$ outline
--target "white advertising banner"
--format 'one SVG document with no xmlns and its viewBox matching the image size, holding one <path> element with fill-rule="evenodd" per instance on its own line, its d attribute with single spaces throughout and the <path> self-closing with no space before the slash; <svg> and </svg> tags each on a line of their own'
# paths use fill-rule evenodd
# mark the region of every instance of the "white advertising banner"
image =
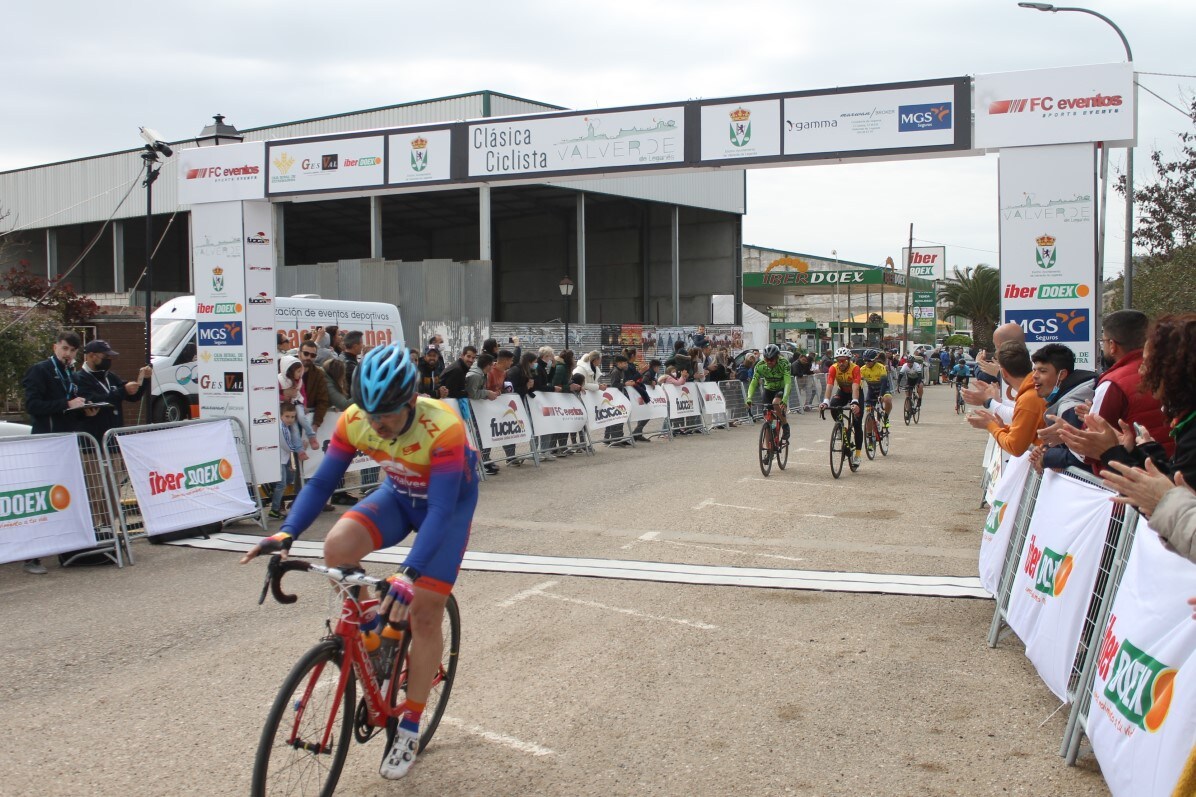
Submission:
<svg viewBox="0 0 1196 797">
<path fill-rule="evenodd" d="M 322 461 L 342 413 L 335 408 L 331 408 L 326 413 L 324 421 L 316 431 L 319 447 L 316 451 L 307 447 L 308 460 L 303 464 L 304 473 L 308 475 L 314 474 Z M 358 451 L 346 471 L 355 471 L 370 467 L 377 467 L 377 463 L 364 453 Z M 279 467 L 282 452 L 276 448 L 274 459 L 275 467 Z M 263 477 L 258 481 L 267 481 Z"/>
<path fill-rule="evenodd" d="M 1025 644 L 1027 655 L 1048 687 L 1060 700 L 1067 701 L 1067 689 L 1083 624 L 1094 587 L 1113 506 L 1109 491 L 1047 469 L 1043 477 L 1012 588 L 1007 615 L 1008 624 Z"/>
<path fill-rule="evenodd" d="M 431 130 L 392 135 L 388 139 L 389 162 L 388 167 L 388 180 L 393 186 L 451 179 L 451 130 Z"/>
<path fill-rule="evenodd" d="M 246 355 L 245 301 L 245 251 L 241 201 L 198 204 L 192 208 L 192 282 L 196 300 L 197 354 L 194 377 L 199 383 L 199 414 L 205 418 L 231 416 L 248 421 L 248 404 L 245 391 Z"/>
<path fill-rule="evenodd" d="M 984 502 L 992 506 L 994 492 L 999 482 L 1005 462 L 1005 453 L 996 443 L 995 439 L 989 434 L 982 462 L 982 468 L 988 479 L 988 483 L 985 491 Z"/>
<path fill-rule="evenodd" d="M 142 512 L 147 533 L 153 535 L 229 519 L 252 513 L 256 508 L 248 493 L 234 439 L 231 421 L 168 428 L 120 437 L 120 448 L 138 504 Z"/>
<path fill-rule="evenodd" d="M 0 564 L 93 547 L 96 541 L 77 440 L 75 436 L 55 437 L 36 435 L 22 438 L 6 438 L 0 449 L 0 540 Z"/>
<path fill-rule="evenodd" d="M 268 149 L 268 191 L 272 194 L 312 192 L 334 189 L 381 186 L 385 183 L 384 136 L 376 135 L 359 137 L 331 139 L 290 144 L 284 141 L 271 143 Z"/>
<path fill-rule="evenodd" d="M 940 280 L 946 278 L 946 264 L 945 247 L 939 246 L 932 247 L 914 247 L 911 260 L 909 247 L 902 247 L 901 264 L 903 268 L 908 262 L 911 276 L 931 280 Z"/>
<path fill-rule="evenodd" d="M 576 433 L 586 426 L 587 408 L 576 394 L 572 393 L 540 391 L 527 401 L 530 413 L 534 418 L 536 434 L 553 434 Z"/>
<path fill-rule="evenodd" d="M 624 393 L 618 388 L 609 387 L 603 390 L 597 391 L 583 390 L 581 396 L 586 409 L 586 425 L 592 431 L 622 424 L 629 420 L 631 416 L 630 401 Z"/>
<path fill-rule="evenodd" d="M 532 435 L 532 426 L 522 398 L 518 394 L 506 393 L 492 400 L 471 400 L 470 405 L 478 427 L 480 444 L 484 448 L 530 442 Z"/>
<path fill-rule="evenodd" d="M 668 417 L 669 407 L 669 399 L 662 387 L 654 386 L 644 386 L 647 394 L 647 401 L 642 397 L 638 391 L 631 391 L 631 420 L 637 422 L 647 420 L 664 419 Z"/>
<path fill-rule="evenodd" d="M 468 129 L 469 175 L 473 177 L 551 172 L 608 167 L 632 167 L 684 162 L 684 107 L 678 106 L 630 111 L 588 113 L 548 118 L 507 121 L 499 119 L 480 124 L 471 124 Z"/>
<path fill-rule="evenodd" d="M 1136 138 L 1136 108 L 1133 64 L 1119 63 L 981 75 L 975 76 L 975 147 L 982 149 L 1103 141 L 1109 146 L 1125 146 Z"/>
<path fill-rule="evenodd" d="M 1196 592 L 1196 565 L 1164 548 L 1157 534 L 1140 520 L 1129 557 L 1111 611 L 1099 638 L 1097 666 L 1085 729 L 1113 797 L 1166 797 L 1193 792 L 1176 790 L 1177 781 L 1196 739 L 1196 626 L 1187 599 Z"/>
<path fill-rule="evenodd" d="M 1096 155 L 1091 143 L 1023 148 L 1002 149 L 999 159 L 1000 257 L 1003 320 L 1021 325 L 1031 352 L 1047 343 L 1063 343 L 1075 352 L 1077 368 L 1093 369 L 1096 358 L 1095 288 L 1097 272 L 1095 238 Z"/>
<path fill-rule="evenodd" d="M 879 150 L 951 145 L 955 142 L 954 84 L 943 85 L 784 98 L 784 155 L 806 155 L 864 150 Z M 970 122 L 965 118 L 958 123 L 966 125 Z"/>
<path fill-rule="evenodd" d="M 668 400 L 668 412 L 670 418 L 696 417 L 700 415 L 700 409 L 697 399 L 698 392 L 696 384 L 685 384 L 681 385 L 665 384 L 662 388 Z"/>
<path fill-rule="evenodd" d="M 736 159 L 780 155 L 781 101 L 773 100 L 702 106 L 701 111 L 701 160 Z"/>
<path fill-rule="evenodd" d="M 979 554 L 979 573 L 982 585 L 991 595 L 997 593 L 1006 554 L 1008 550 L 1018 508 L 1023 494 L 1026 477 L 1029 472 L 1029 451 L 1021 456 L 1011 459 L 995 484 L 989 504 L 990 508 L 984 525 Z"/>
<path fill-rule="evenodd" d="M 707 415 L 723 414 L 727 412 L 725 399 L 718 384 L 713 382 L 693 383 L 698 390 L 702 405 L 702 412 Z"/>
<path fill-rule="evenodd" d="M 260 141 L 217 146 L 180 149 L 178 153 L 178 201 L 180 205 L 190 205 L 202 203 L 258 199 L 265 197 L 265 143 Z"/>
<path fill-rule="evenodd" d="M 269 201 L 243 201 L 242 206 L 244 234 L 245 340 L 247 354 L 245 378 L 231 385 L 226 371 L 225 391 L 234 393 L 245 392 L 247 409 L 245 416 L 237 416 L 249 433 L 249 451 L 254 473 L 263 475 L 258 481 L 265 481 L 265 475 L 277 471 L 280 455 L 277 423 L 257 423 L 253 422 L 276 417 L 279 408 L 276 353 L 275 304 L 273 209 Z"/>
</svg>

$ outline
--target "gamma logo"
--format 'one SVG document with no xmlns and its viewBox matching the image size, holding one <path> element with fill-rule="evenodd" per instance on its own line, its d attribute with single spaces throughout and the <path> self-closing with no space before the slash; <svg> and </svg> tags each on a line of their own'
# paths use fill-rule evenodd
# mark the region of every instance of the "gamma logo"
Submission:
<svg viewBox="0 0 1196 797">
<path fill-rule="evenodd" d="M 47 485 L 39 487 L 0 492 L 0 524 L 10 524 L 14 521 L 53 514 L 67 509 L 71 502 L 71 494 L 64 485 Z"/>
<path fill-rule="evenodd" d="M 1121 716 L 1139 728 L 1154 734 L 1161 728 L 1169 713 L 1177 669 L 1167 665 L 1135 646 L 1127 639 L 1119 640 L 1113 631 L 1117 616 L 1112 615 L 1101 643 L 1097 667 L 1100 677 L 1107 682 L 1101 694 Z M 1101 707 L 1111 714 L 1107 705 L 1098 698 Z"/>
<path fill-rule="evenodd" d="M 923 104 L 899 106 L 898 125 L 899 132 L 908 132 L 928 130 L 939 130 L 952 129 L 952 102 L 935 104 Z"/>
</svg>

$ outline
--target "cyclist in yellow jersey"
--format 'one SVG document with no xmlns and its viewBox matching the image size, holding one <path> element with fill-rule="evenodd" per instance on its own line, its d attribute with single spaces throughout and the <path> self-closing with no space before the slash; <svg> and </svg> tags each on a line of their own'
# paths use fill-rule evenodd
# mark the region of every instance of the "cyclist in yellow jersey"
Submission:
<svg viewBox="0 0 1196 797">
<path fill-rule="evenodd" d="M 860 367 L 861 378 L 868 388 L 868 394 L 866 398 L 866 405 L 875 406 L 881 399 L 884 415 L 884 426 L 889 427 L 888 419 L 892 405 L 892 397 L 887 364 L 885 355 L 879 351 L 870 349 L 864 353 L 865 365 Z"/>
</svg>

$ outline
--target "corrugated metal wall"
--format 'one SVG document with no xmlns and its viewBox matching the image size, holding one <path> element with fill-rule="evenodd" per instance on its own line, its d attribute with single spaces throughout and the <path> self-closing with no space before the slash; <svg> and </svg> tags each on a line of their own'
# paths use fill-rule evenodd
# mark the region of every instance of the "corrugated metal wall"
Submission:
<svg viewBox="0 0 1196 797">
<path fill-rule="evenodd" d="M 418 341 L 427 341 L 434 332 L 444 337 L 449 351 L 458 351 L 464 344 L 475 343 L 487 335 L 490 325 L 491 264 L 483 261 L 460 262 L 445 260 L 408 261 L 362 260 L 344 260 L 334 263 L 282 267 L 276 271 L 276 291 L 278 295 L 316 294 L 326 299 L 376 301 L 394 304 L 400 308 L 404 336 L 409 346 L 419 348 Z"/>
<path fill-rule="evenodd" d="M 746 172 L 741 169 L 722 169 L 724 170 L 678 174 L 648 174 L 625 177 L 572 180 L 547 180 L 546 184 L 588 192 L 600 193 L 742 214 L 746 214 Z"/>
</svg>

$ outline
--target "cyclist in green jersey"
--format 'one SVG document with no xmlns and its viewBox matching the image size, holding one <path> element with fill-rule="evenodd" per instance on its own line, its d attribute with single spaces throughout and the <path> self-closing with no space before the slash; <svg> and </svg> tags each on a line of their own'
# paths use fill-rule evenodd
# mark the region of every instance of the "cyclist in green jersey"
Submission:
<svg viewBox="0 0 1196 797">
<path fill-rule="evenodd" d="M 788 442 L 790 435 L 790 429 L 785 412 L 792 387 L 792 378 L 789 363 L 780 361 L 780 348 L 774 344 L 769 344 L 763 348 L 761 361 L 756 364 L 747 390 L 746 401 L 750 409 L 758 383 L 763 383 L 763 403 L 772 403 L 782 426 L 782 442 Z"/>
</svg>

